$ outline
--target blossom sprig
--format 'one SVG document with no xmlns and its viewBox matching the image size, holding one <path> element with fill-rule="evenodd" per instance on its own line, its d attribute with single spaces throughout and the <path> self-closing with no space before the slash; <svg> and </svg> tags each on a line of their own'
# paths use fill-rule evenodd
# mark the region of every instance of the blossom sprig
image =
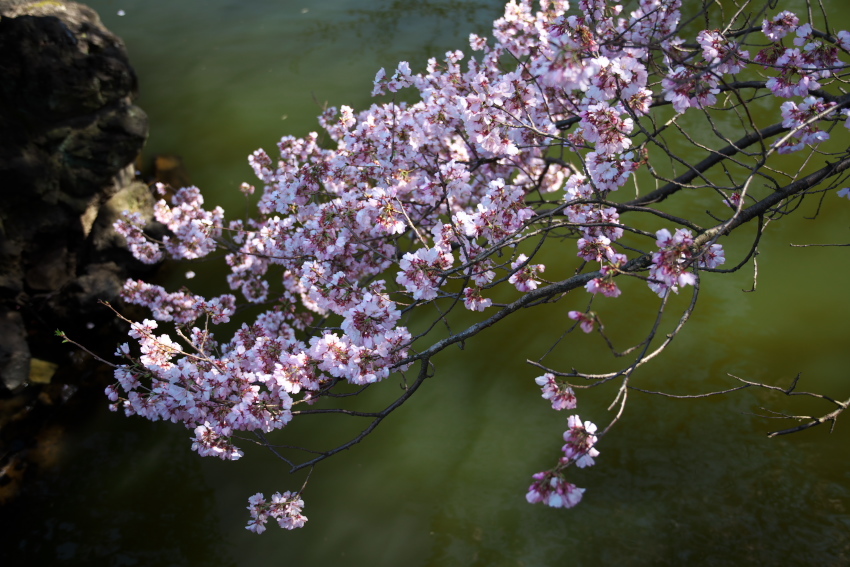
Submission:
<svg viewBox="0 0 850 567">
<path fill-rule="evenodd" d="M 537 279 L 539 273 L 545 272 L 545 265 L 541 264 L 529 264 L 529 258 L 524 254 L 519 254 L 516 259 L 510 264 L 513 271 L 508 281 L 515 286 L 518 291 L 525 292 L 537 289 L 539 282 Z"/>
<path fill-rule="evenodd" d="M 793 13 L 789 11 L 782 11 L 770 20 L 763 20 L 762 30 L 769 40 L 776 42 L 780 40 L 787 35 L 795 31 L 799 24 L 799 18 Z"/>
<path fill-rule="evenodd" d="M 575 409 L 577 401 L 573 390 L 568 384 L 560 384 L 552 373 L 547 373 L 539 377 L 535 378 L 535 382 L 542 388 L 542 398 L 550 401 L 554 410 Z"/>
<path fill-rule="evenodd" d="M 155 264 L 161 262 L 164 256 L 160 246 L 144 233 L 144 228 L 147 223 L 140 213 L 136 212 L 129 212 L 125 211 L 122 217 L 114 223 L 114 228 L 117 234 L 123 237 L 127 244 L 128 248 L 135 258 L 146 264 Z"/>
<path fill-rule="evenodd" d="M 711 69 L 720 74 L 736 74 L 746 66 L 746 61 L 750 58 L 749 51 L 741 50 L 739 46 L 725 37 L 717 30 L 705 30 L 697 33 L 697 42 L 701 45 L 703 57 Z"/>
<path fill-rule="evenodd" d="M 297 493 L 287 491 L 281 494 L 276 492 L 272 495 L 271 501 L 267 501 L 262 493 L 258 493 L 249 498 L 249 504 L 248 509 L 252 518 L 245 528 L 258 534 L 265 532 L 265 525 L 269 519 L 275 519 L 280 527 L 289 530 L 303 527 L 308 518 L 302 514 L 304 502 Z"/>
<path fill-rule="evenodd" d="M 769 68 L 778 69 L 779 75 L 767 79 L 766 85 L 776 97 L 790 98 L 794 96 L 806 97 L 812 91 L 821 88 L 820 81 L 831 77 L 835 71 L 845 66 L 838 57 L 839 47 L 843 48 L 848 33 L 842 29 L 837 35 L 838 46 L 815 36 L 811 23 L 799 25 L 799 17 L 785 10 L 770 21 L 765 20 L 762 29 L 766 36 L 775 43 L 759 51 L 754 60 Z M 781 43 L 782 38 L 794 33 L 792 42 L 795 47 L 787 47 Z"/>
<path fill-rule="evenodd" d="M 568 317 L 578 322 L 580 327 L 584 333 L 590 333 L 594 330 L 595 326 L 598 321 L 596 314 L 593 312 L 586 313 L 573 310 L 568 312 Z"/>
<path fill-rule="evenodd" d="M 541 503 L 554 508 L 572 508 L 580 502 L 586 489 L 580 488 L 566 480 L 562 475 L 552 471 L 543 471 L 533 475 L 534 480 L 526 495 L 526 500 L 530 503 Z"/>
<path fill-rule="evenodd" d="M 720 92 L 718 75 L 710 71 L 694 68 L 680 66 L 673 69 L 662 81 L 662 86 L 665 91 L 665 100 L 670 101 L 677 112 L 682 113 L 689 108 L 706 108 L 715 104 L 717 100 L 716 95 Z"/>
<path fill-rule="evenodd" d="M 529 488 L 525 498 L 530 503 L 542 503 L 553 508 L 572 508 L 580 502 L 585 490 L 567 481 L 565 475 L 568 468 L 573 465 L 579 468 L 584 468 L 594 465 L 599 452 L 595 447 L 597 441 L 596 430 L 596 425 L 589 421 L 582 422 L 578 415 L 573 415 L 568 418 L 568 427 L 563 436 L 565 443 L 562 449 L 564 454 L 553 469 L 534 474 L 534 481 Z"/>
<path fill-rule="evenodd" d="M 167 205 L 165 200 L 158 201 L 154 208 L 155 219 L 170 229 L 171 234 L 163 237 L 163 245 L 169 256 L 175 259 L 197 259 L 206 256 L 218 248 L 217 241 L 221 236 L 221 228 L 223 224 L 224 210 L 219 206 L 210 211 L 203 210 L 204 199 L 197 187 L 186 187 L 178 190 L 172 198 L 172 206 Z M 164 188 L 160 187 L 160 192 L 164 194 Z"/>
<path fill-rule="evenodd" d="M 802 149 L 807 145 L 814 145 L 829 139 L 830 134 L 817 128 L 816 123 L 817 118 L 826 114 L 836 104 L 829 102 L 825 102 L 821 97 L 807 96 L 799 105 L 792 101 L 786 101 L 781 105 L 782 125 L 791 129 L 791 136 L 796 139 L 798 143 L 791 143 L 790 139 L 781 143 L 777 148 L 778 153 L 791 153 Z"/>
<path fill-rule="evenodd" d="M 678 294 L 679 287 L 696 284 L 696 274 L 689 269 L 695 261 L 700 267 L 712 269 L 725 263 L 725 255 L 720 244 L 712 244 L 701 251 L 695 250 L 695 244 L 693 236 L 688 229 L 677 229 L 673 235 L 666 229 L 660 229 L 656 234 L 656 244 L 660 250 L 652 254 L 652 263 L 650 267 L 648 286 L 661 297 L 665 297 L 670 290 Z"/>
</svg>

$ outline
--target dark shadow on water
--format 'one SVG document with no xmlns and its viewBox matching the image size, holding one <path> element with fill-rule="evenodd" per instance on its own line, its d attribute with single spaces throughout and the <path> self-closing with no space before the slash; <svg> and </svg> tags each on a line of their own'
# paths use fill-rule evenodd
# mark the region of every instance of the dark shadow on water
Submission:
<svg viewBox="0 0 850 567">
<path fill-rule="evenodd" d="M 80 421 L 79 414 L 67 423 L 53 425 L 53 442 L 45 442 L 46 450 L 52 452 L 50 463 L 31 475 L 13 500 L 0 508 L 0 555 L 3 565 L 52 566 L 197 566 L 226 567 L 234 565 L 219 534 L 218 520 L 214 514 L 214 495 L 200 474 L 199 459 L 188 448 L 188 432 L 170 423 L 153 423 L 108 412 L 100 392 L 90 392 L 87 417 Z"/>
</svg>

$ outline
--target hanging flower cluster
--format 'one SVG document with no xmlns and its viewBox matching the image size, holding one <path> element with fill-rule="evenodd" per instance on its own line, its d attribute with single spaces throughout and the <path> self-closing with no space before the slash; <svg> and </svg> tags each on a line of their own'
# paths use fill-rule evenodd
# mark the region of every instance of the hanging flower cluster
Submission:
<svg viewBox="0 0 850 567">
<path fill-rule="evenodd" d="M 536 503 L 541 502 L 551 507 L 558 507 L 570 508 L 579 503 L 585 490 L 567 482 L 564 475 L 567 468 L 573 465 L 579 468 L 589 467 L 595 464 L 594 458 L 598 456 L 600 452 L 594 447 L 597 441 L 596 430 L 596 425 L 588 421 L 582 422 L 578 415 L 573 415 L 568 418 L 568 429 L 563 436 L 565 443 L 562 449 L 563 455 L 553 469 L 532 475 L 535 480 L 529 488 L 526 498 L 529 503 Z"/>
</svg>

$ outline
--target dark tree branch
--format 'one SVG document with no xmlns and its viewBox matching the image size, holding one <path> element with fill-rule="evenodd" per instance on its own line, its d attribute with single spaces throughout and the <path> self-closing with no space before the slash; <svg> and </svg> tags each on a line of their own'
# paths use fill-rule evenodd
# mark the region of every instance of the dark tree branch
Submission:
<svg viewBox="0 0 850 567">
<path fill-rule="evenodd" d="M 829 422 L 834 426 L 839 415 L 850 406 L 850 399 L 839 401 L 825 395 L 808 392 L 796 392 L 796 387 L 801 375 L 797 374 L 790 387 L 784 389 L 779 387 L 757 382 L 749 381 L 729 373 L 729 376 L 744 383 L 744 387 L 752 386 L 780 392 L 788 396 L 805 396 L 824 400 L 837 406 L 835 410 L 821 416 L 796 416 L 781 414 L 777 416 L 759 416 L 763 417 L 773 417 L 779 419 L 788 419 L 806 422 L 797 426 L 768 433 L 768 438 L 794 433 Z"/>
<path fill-rule="evenodd" d="M 310 460 L 291 467 L 289 473 L 293 473 L 304 468 L 312 467 L 323 460 L 355 445 L 361 441 L 367 436 L 391 413 L 409 399 L 428 377 L 429 358 L 421 358 L 419 373 L 415 382 L 408 387 L 402 395 L 382 411 L 378 413 L 373 421 L 359 434 L 349 441 L 330 450 L 322 453 L 318 456 Z"/>
</svg>

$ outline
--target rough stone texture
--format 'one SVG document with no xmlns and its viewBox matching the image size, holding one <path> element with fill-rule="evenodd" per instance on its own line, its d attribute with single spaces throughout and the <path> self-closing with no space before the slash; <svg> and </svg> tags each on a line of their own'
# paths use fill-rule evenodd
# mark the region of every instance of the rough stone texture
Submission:
<svg viewBox="0 0 850 567">
<path fill-rule="evenodd" d="M 153 200 L 147 186 L 134 182 L 134 161 L 147 138 L 147 115 L 133 103 L 137 93 L 137 80 L 121 40 L 103 27 L 97 14 L 89 7 L 71 2 L 50 1 L 0 0 L 0 324 L 0 389 L 20 389 L 27 379 L 31 357 L 55 363 L 67 363 L 69 352 L 52 333 L 57 327 L 89 346 L 97 341 L 97 332 L 115 342 L 114 315 L 99 300 L 115 302 L 126 277 L 140 275 L 144 267 L 130 257 L 124 241 L 111 227 L 121 208 L 136 209 L 149 217 Z"/>
<path fill-rule="evenodd" d="M 107 359 L 127 330 L 110 309 L 99 301 L 117 302 L 125 278 L 143 276 L 152 269 L 135 260 L 111 225 L 124 208 L 152 217 L 153 196 L 146 184 L 136 182 L 134 163 L 147 137 L 147 117 L 135 104 L 137 82 L 121 40 L 104 28 L 94 10 L 76 3 L 52 1 L 0 0 L 0 507 L 20 496 L 26 482 L 49 467 L 64 424 L 74 423 L 104 401 L 103 386 L 111 380 L 111 367 L 97 363 L 92 355 L 71 344 L 64 344 L 55 334 L 56 328 Z M 149 228 L 155 236 L 164 230 L 154 223 Z M 0 514 L 13 518 L 4 508 Z"/>
<path fill-rule="evenodd" d="M 30 367 L 30 354 L 26 342 L 26 332 L 20 312 L 8 311 L 0 315 L 0 371 L 7 387 L 11 389 L 21 386 L 28 378 Z"/>
<path fill-rule="evenodd" d="M 101 257 L 108 255 L 112 252 L 123 250 L 126 244 L 124 238 L 118 234 L 113 227 L 114 222 L 119 219 L 123 211 L 138 212 L 149 225 L 153 222 L 153 208 L 155 200 L 150 189 L 145 183 L 134 181 L 122 189 L 99 206 L 87 234 L 93 251 Z"/>
<path fill-rule="evenodd" d="M 147 118 L 143 111 L 131 103 L 138 86 L 121 41 L 103 27 L 96 13 L 88 7 L 73 3 L 37 2 L 4 10 L 0 1 L 0 76 L 0 107 L 5 108 L 0 117 L 0 169 L 4 186 L 4 201 L 29 201 L 33 191 L 49 204 L 64 203 L 76 213 L 84 212 L 89 199 L 111 185 L 112 178 L 135 159 L 147 136 Z M 15 185 L 28 191 L 14 190 Z"/>
</svg>

